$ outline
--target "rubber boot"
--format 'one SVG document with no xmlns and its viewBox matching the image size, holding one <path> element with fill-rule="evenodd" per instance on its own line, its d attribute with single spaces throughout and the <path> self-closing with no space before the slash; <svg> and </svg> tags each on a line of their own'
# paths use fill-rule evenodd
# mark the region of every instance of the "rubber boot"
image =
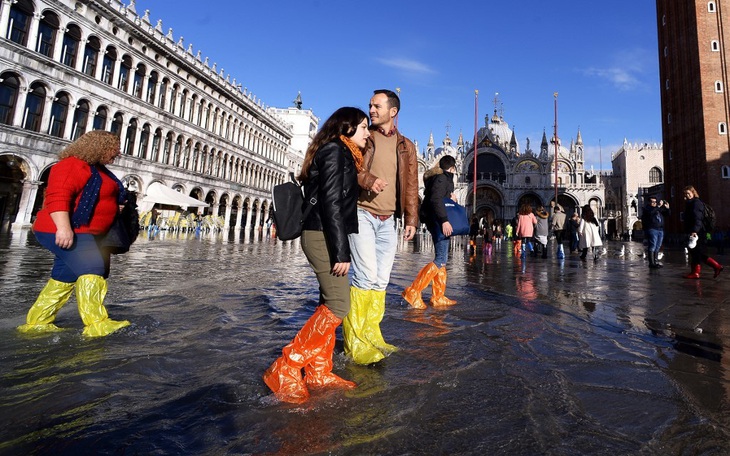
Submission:
<svg viewBox="0 0 730 456">
<path fill-rule="evenodd" d="M 321 351 L 311 359 L 309 363 L 304 366 L 305 375 L 304 378 L 305 382 L 308 387 L 335 387 L 352 388 L 357 387 L 355 383 L 344 379 L 332 373 L 333 363 L 333 355 L 336 339 L 335 331 L 337 326 L 341 324 L 342 320 L 332 313 L 324 304 L 319 307 L 324 308 L 323 313 L 323 322 L 326 333 L 323 334 L 324 344 Z"/>
<path fill-rule="evenodd" d="M 442 307 L 454 305 L 458 302 L 445 297 L 445 292 L 447 280 L 447 272 L 445 266 L 442 266 L 438 271 L 438 273 L 433 281 L 433 294 L 429 303 L 435 307 Z"/>
<path fill-rule="evenodd" d="M 663 266 L 660 262 L 659 264 L 659 260 L 658 256 L 659 252 L 655 251 L 653 253 L 654 263 L 656 268 L 663 268 Z"/>
<path fill-rule="evenodd" d="M 548 257 L 548 253 L 547 244 L 543 245 L 541 243 L 542 249 L 542 258 L 545 259 Z"/>
<path fill-rule="evenodd" d="M 651 251 L 648 252 L 649 268 L 654 269 L 658 268 L 657 264 L 656 263 L 656 259 L 655 252 Z"/>
<path fill-rule="evenodd" d="M 520 256 L 521 252 L 521 241 L 519 240 L 515 240 L 514 243 L 513 252 L 514 256 Z"/>
<path fill-rule="evenodd" d="M 723 271 L 724 267 L 718 263 L 713 259 L 708 257 L 706 261 L 706 264 L 710 265 L 713 269 L 714 270 L 714 274 L 713 278 L 717 278 L 722 271 Z"/>
<path fill-rule="evenodd" d="M 302 376 L 302 368 L 324 353 L 331 338 L 334 348 L 334 333 L 338 320 L 325 305 L 320 305 L 289 344 L 282 349 L 282 356 L 275 360 L 263 375 L 263 380 L 280 401 L 292 403 L 303 403 L 310 397 Z M 312 370 L 312 380 L 314 384 L 317 377 L 315 369 L 319 370 L 322 360 L 318 360 Z M 318 380 L 323 380 L 326 375 L 322 375 Z M 332 352 L 330 351 L 330 362 Z"/>
<path fill-rule="evenodd" d="M 564 253 L 563 246 L 562 244 L 558 244 L 557 248 L 557 252 L 556 255 L 558 259 L 564 259 L 565 257 Z"/>
<path fill-rule="evenodd" d="M 386 343 L 381 333 L 380 324 L 381 323 L 385 313 L 385 306 L 386 290 L 372 290 L 373 302 L 368 311 L 368 328 L 367 332 L 374 346 L 387 356 L 394 352 L 398 351 L 398 348 L 393 345 Z"/>
<path fill-rule="evenodd" d="M 690 274 L 684 276 L 685 278 L 692 279 L 698 279 L 700 278 L 701 266 L 700 264 L 696 264 L 691 266 L 692 269 Z"/>
<path fill-rule="evenodd" d="M 97 275 L 87 274 L 79 277 L 76 283 L 76 294 L 79 312 L 85 327 L 83 331 L 83 335 L 89 337 L 99 337 L 108 335 L 126 326 L 130 325 L 130 321 L 114 321 L 109 318 L 106 309 L 103 304 L 104 299 L 107 292 L 107 285 L 106 280 L 102 277 Z"/>
<path fill-rule="evenodd" d="M 408 302 L 410 306 L 416 309 L 425 309 L 426 307 L 425 303 L 423 302 L 421 292 L 426 288 L 438 271 L 438 267 L 432 262 L 430 262 L 422 268 L 413 282 L 413 283 L 402 292 L 402 297 Z"/>
<path fill-rule="evenodd" d="M 374 290 L 363 290 L 351 285 L 350 292 L 351 306 L 348 314 L 342 322 L 344 342 L 344 350 L 346 354 L 352 358 L 355 363 L 360 364 L 370 364 L 382 360 L 385 356 L 372 342 L 368 324 L 368 310 L 373 304 L 374 297 L 373 296 Z"/>
<path fill-rule="evenodd" d="M 74 283 L 67 283 L 58 281 L 54 279 L 50 279 L 40 293 L 35 302 L 29 310 L 26 319 L 26 324 L 22 325 L 17 328 L 20 332 L 44 332 L 59 331 L 62 330 L 53 324 L 57 313 L 68 301 L 72 293 L 74 287 Z"/>
</svg>

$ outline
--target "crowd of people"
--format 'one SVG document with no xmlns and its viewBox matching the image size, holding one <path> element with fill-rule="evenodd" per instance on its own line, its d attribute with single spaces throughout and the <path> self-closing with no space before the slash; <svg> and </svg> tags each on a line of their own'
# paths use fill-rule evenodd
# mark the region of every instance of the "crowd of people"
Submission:
<svg viewBox="0 0 730 456">
<path fill-rule="evenodd" d="M 434 259 L 426 264 L 401 294 L 406 303 L 415 310 L 428 308 L 421 293 L 431 284 L 430 306 L 451 307 L 457 302 L 446 297 L 447 268 L 452 228 L 445 206 L 445 198 L 453 198 L 456 160 L 448 154 L 423 175 L 425 190 L 423 202 L 419 205 L 417 152 L 413 143 L 398 131 L 396 121 L 401 105 L 397 94 L 389 90 L 376 90 L 369 101 L 369 114 L 355 107 L 343 107 L 335 111 L 324 123 L 307 149 L 298 180 L 303 184 L 305 200 L 318 202 L 303 221 L 301 247 L 319 284 L 319 306 L 263 375 L 264 382 L 279 400 L 298 404 L 309 399 L 309 389 L 326 387 L 355 388 L 355 383 L 332 373 L 337 326 L 342 325 L 345 354 L 355 363 L 367 365 L 379 362 L 398 348 L 386 342 L 380 327 L 385 311 L 385 298 L 401 232 L 405 241 L 412 240 L 422 222 L 433 239 Z M 107 336 L 131 323 L 110 319 L 103 304 L 110 270 L 110 252 L 105 249 L 102 241 L 128 199 L 122 183 L 106 168 L 119 154 L 119 138 L 110 132 L 94 131 L 85 134 L 61 152 L 59 162 L 51 169 L 45 201 L 32 230 L 41 245 L 55 255 L 51 277 L 28 312 L 25 324 L 17 328 L 23 333 L 59 330 L 53 323 L 56 315 L 75 289 L 85 337 Z M 512 241 L 515 255 L 547 258 L 550 233 L 556 240 L 555 256 L 564 258 L 563 242 L 568 242 L 570 251 L 586 261 L 590 252 L 595 262 L 602 254 L 603 236 L 600 225 L 589 204 L 569 216 L 562 206 L 552 201 L 549 208 L 523 203 L 513 221 L 506 223 L 472 220 L 470 246 L 475 249 L 477 236 L 482 236 L 484 255 L 489 256 L 505 242 Z M 710 265 L 716 278 L 724 268 L 706 253 L 707 231 L 703 221 L 705 207 L 694 187 L 686 187 L 684 224 L 691 261 L 690 279 L 700 279 L 701 264 Z M 649 245 L 649 267 L 659 269 L 658 254 L 663 238 L 664 220 L 670 209 L 668 203 L 651 198 L 644 212 L 644 225 Z M 150 213 L 149 225 L 156 225 L 158 214 Z"/>
</svg>

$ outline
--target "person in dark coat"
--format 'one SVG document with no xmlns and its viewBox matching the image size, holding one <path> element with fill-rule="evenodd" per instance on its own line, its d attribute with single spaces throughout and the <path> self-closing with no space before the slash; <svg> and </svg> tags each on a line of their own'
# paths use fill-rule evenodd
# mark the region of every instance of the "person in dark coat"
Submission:
<svg viewBox="0 0 730 456">
<path fill-rule="evenodd" d="M 708 256 L 706 252 L 706 232 L 704 226 L 704 204 L 700 199 L 698 192 L 693 186 L 684 187 L 685 209 L 683 217 L 685 231 L 689 236 L 688 251 L 689 249 L 691 272 L 685 276 L 685 278 L 694 279 L 700 279 L 701 263 L 705 263 L 713 267 L 715 279 L 721 273 L 724 267 Z"/>
<path fill-rule="evenodd" d="M 652 196 L 648 200 L 648 204 L 644 207 L 642 215 L 642 225 L 648 241 L 648 256 L 650 268 L 661 268 L 662 266 L 658 261 L 658 254 L 662 244 L 664 235 L 664 220 L 669 214 L 669 204 L 664 201 L 657 201 L 657 198 Z"/>
<path fill-rule="evenodd" d="M 451 197 L 454 189 L 453 176 L 456 164 L 454 157 L 446 155 L 439 160 L 439 166 L 425 172 L 423 178 L 425 187 L 424 198 L 420 213 L 420 217 L 426 224 L 433 238 L 435 253 L 435 259 L 422 268 L 411 285 L 403 291 L 402 296 L 412 307 L 419 309 L 426 308 L 421 295 L 422 290 L 426 288 L 433 281 L 433 291 L 430 303 L 434 306 L 439 307 L 453 305 L 457 302 L 445 297 L 446 279 L 446 270 L 445 266 L 447 262 L 451 236 L 453 229 L 448 219 L 444 199 Z"/>
<path fill-rule="evenodd" d="M 332 373 L 332 359 L 335 342 L 335 331 L 350 310 L 349 275 L 351 256 L 348 234 L 358 233 L 357 204 L 358 189 L 357 173 L 362 167 L 363 158 L 361 151 L 369 135 L 367 114 L 358 108 L 344 107 L 334 112 L 315 136 L 305 155 L 299 179 L 303 184 L 306 202 L 316 199 L 315 207 L 304 220 L 301 241 L 302 248 L 319 282 L 321 304 L 295 337 L 282 351 L 282 355 L 268 368 L 263 377 L 266 384 L 280 400 L 292 403 L 303 403 L 310 396 L 307 387 L 325 387 L 332 386 L 352 388 L 357 385 Z"/>
</svg>

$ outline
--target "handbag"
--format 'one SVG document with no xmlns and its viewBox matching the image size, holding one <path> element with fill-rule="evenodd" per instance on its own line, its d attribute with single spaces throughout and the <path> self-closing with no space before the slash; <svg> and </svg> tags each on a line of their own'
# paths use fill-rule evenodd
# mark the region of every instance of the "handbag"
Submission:
<svg viewBox="0 0 730 456">
<path fill-rule="evenodd" d="M 139 220 L 139 216 L 136 203 L 136 197 L 130 192 L 123 208 L 121 212 L 117 214 L 114 221 L 109 230 L 104 236 L 101 241 L 101 247 L 106 251 L 112 254 L 122 254 L 128 252 L 130 247 L 136 240 L 140 231 Z"/>
<path fill-rule="evenodd" d="M 288 182 L 274 186 L 272 191 L 273 211 L 274 222 L 276 225 L 276 235 L 278 239 L 283 241 L 296 239 L 301 235 L 304 222 L 317 201 L 313 198 L 305 204 L 302 186 L 297 183 L 293 173 L 290 173 L 291 182 Z"/>
<path fill-rule="evenodd" d="M 443 199 L 447 214 L 447 218 L 452 227 L 452 232 L 451 236 L 468 235 L 470 230 L 470 226 L 466 209 L 462 206 L 449 198 L 445 198 Z M 432 231 L 436 242 L 446 239 L 447 237 L 442 234 L 441 227 L 436 223 L 434 223 L 435 227 Z"/>
</svg>

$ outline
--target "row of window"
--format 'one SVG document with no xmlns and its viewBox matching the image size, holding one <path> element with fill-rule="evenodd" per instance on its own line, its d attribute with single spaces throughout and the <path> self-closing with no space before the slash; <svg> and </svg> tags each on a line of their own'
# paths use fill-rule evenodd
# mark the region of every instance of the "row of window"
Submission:
<svg viewBox="0 0 730 456">
<path fill-rule="evenodd" d="M 74 140 L 90 129 L 97 130 L 108 130 L 122 137 L 122 153 L 166 165 L 231 181 L 256 188 L 267 189 L 284 180 L 283 174 L 214 147 L 210 147 L 171 131 L 164 134 L 162 128 L 153 128 L 149 122 L 142 123 L 140 119 L 132 117 L 126 123 L 124 113 L 118 111 L 110 118 L 107 106 L 99 106 L 93 109 L 89 100 L 81 99 L 71 109 L 70 96 L 67 92 L 58 92 L 52 97 L 46 97 L 46 87 L 40 82 L 33 83 L 27 93 L 23 111 L 16 110 L 20 91 L 18 74 L 7 72 L 0 75 L 0 123 L 19 126 L 29 130 Z M 46 124 L 42 122 L 47 103 L 51 103 L 50 114 Z"/>
<path fill-rule="evenodd" d="M 139 63 L 133 70 L 133 58 L 125 53 L 118 61 L 117 49 L 110 45 L 102 52 L 101 40 L 92 34 L 84 40 L 81 28 L 75 24 L 69 23 L 62 28 L 58 15 L 46 9 L 38 21 L 38 30 L 35 36 L 35 44 L 29 42 L 34 9 L 32 2 L 28 0 L 19 0 L 11 5 L 7 33 L 7 39 L 24 46 L 33 46 L 35 51 L 49 58 L 56 59 L 68 66 L 181 118 L 242 147 L 247 147 L 246 133 L 257 136 L 256 147 L 252 151 L 280 164 L 284 165 L 287 145 L 283 140 L 265 137 L 261 132 L 254 133 L 253 128 L 238 118 L 178 84 L 154 71 L 148 71 L 145 63 Z M 56 48 L 58 34 L 62 34 L 61 46 Z M 31 122 L 38 121 L 30 114 Z M 86 42 L 82 53 L 81 42 Z"/>
</svg>

